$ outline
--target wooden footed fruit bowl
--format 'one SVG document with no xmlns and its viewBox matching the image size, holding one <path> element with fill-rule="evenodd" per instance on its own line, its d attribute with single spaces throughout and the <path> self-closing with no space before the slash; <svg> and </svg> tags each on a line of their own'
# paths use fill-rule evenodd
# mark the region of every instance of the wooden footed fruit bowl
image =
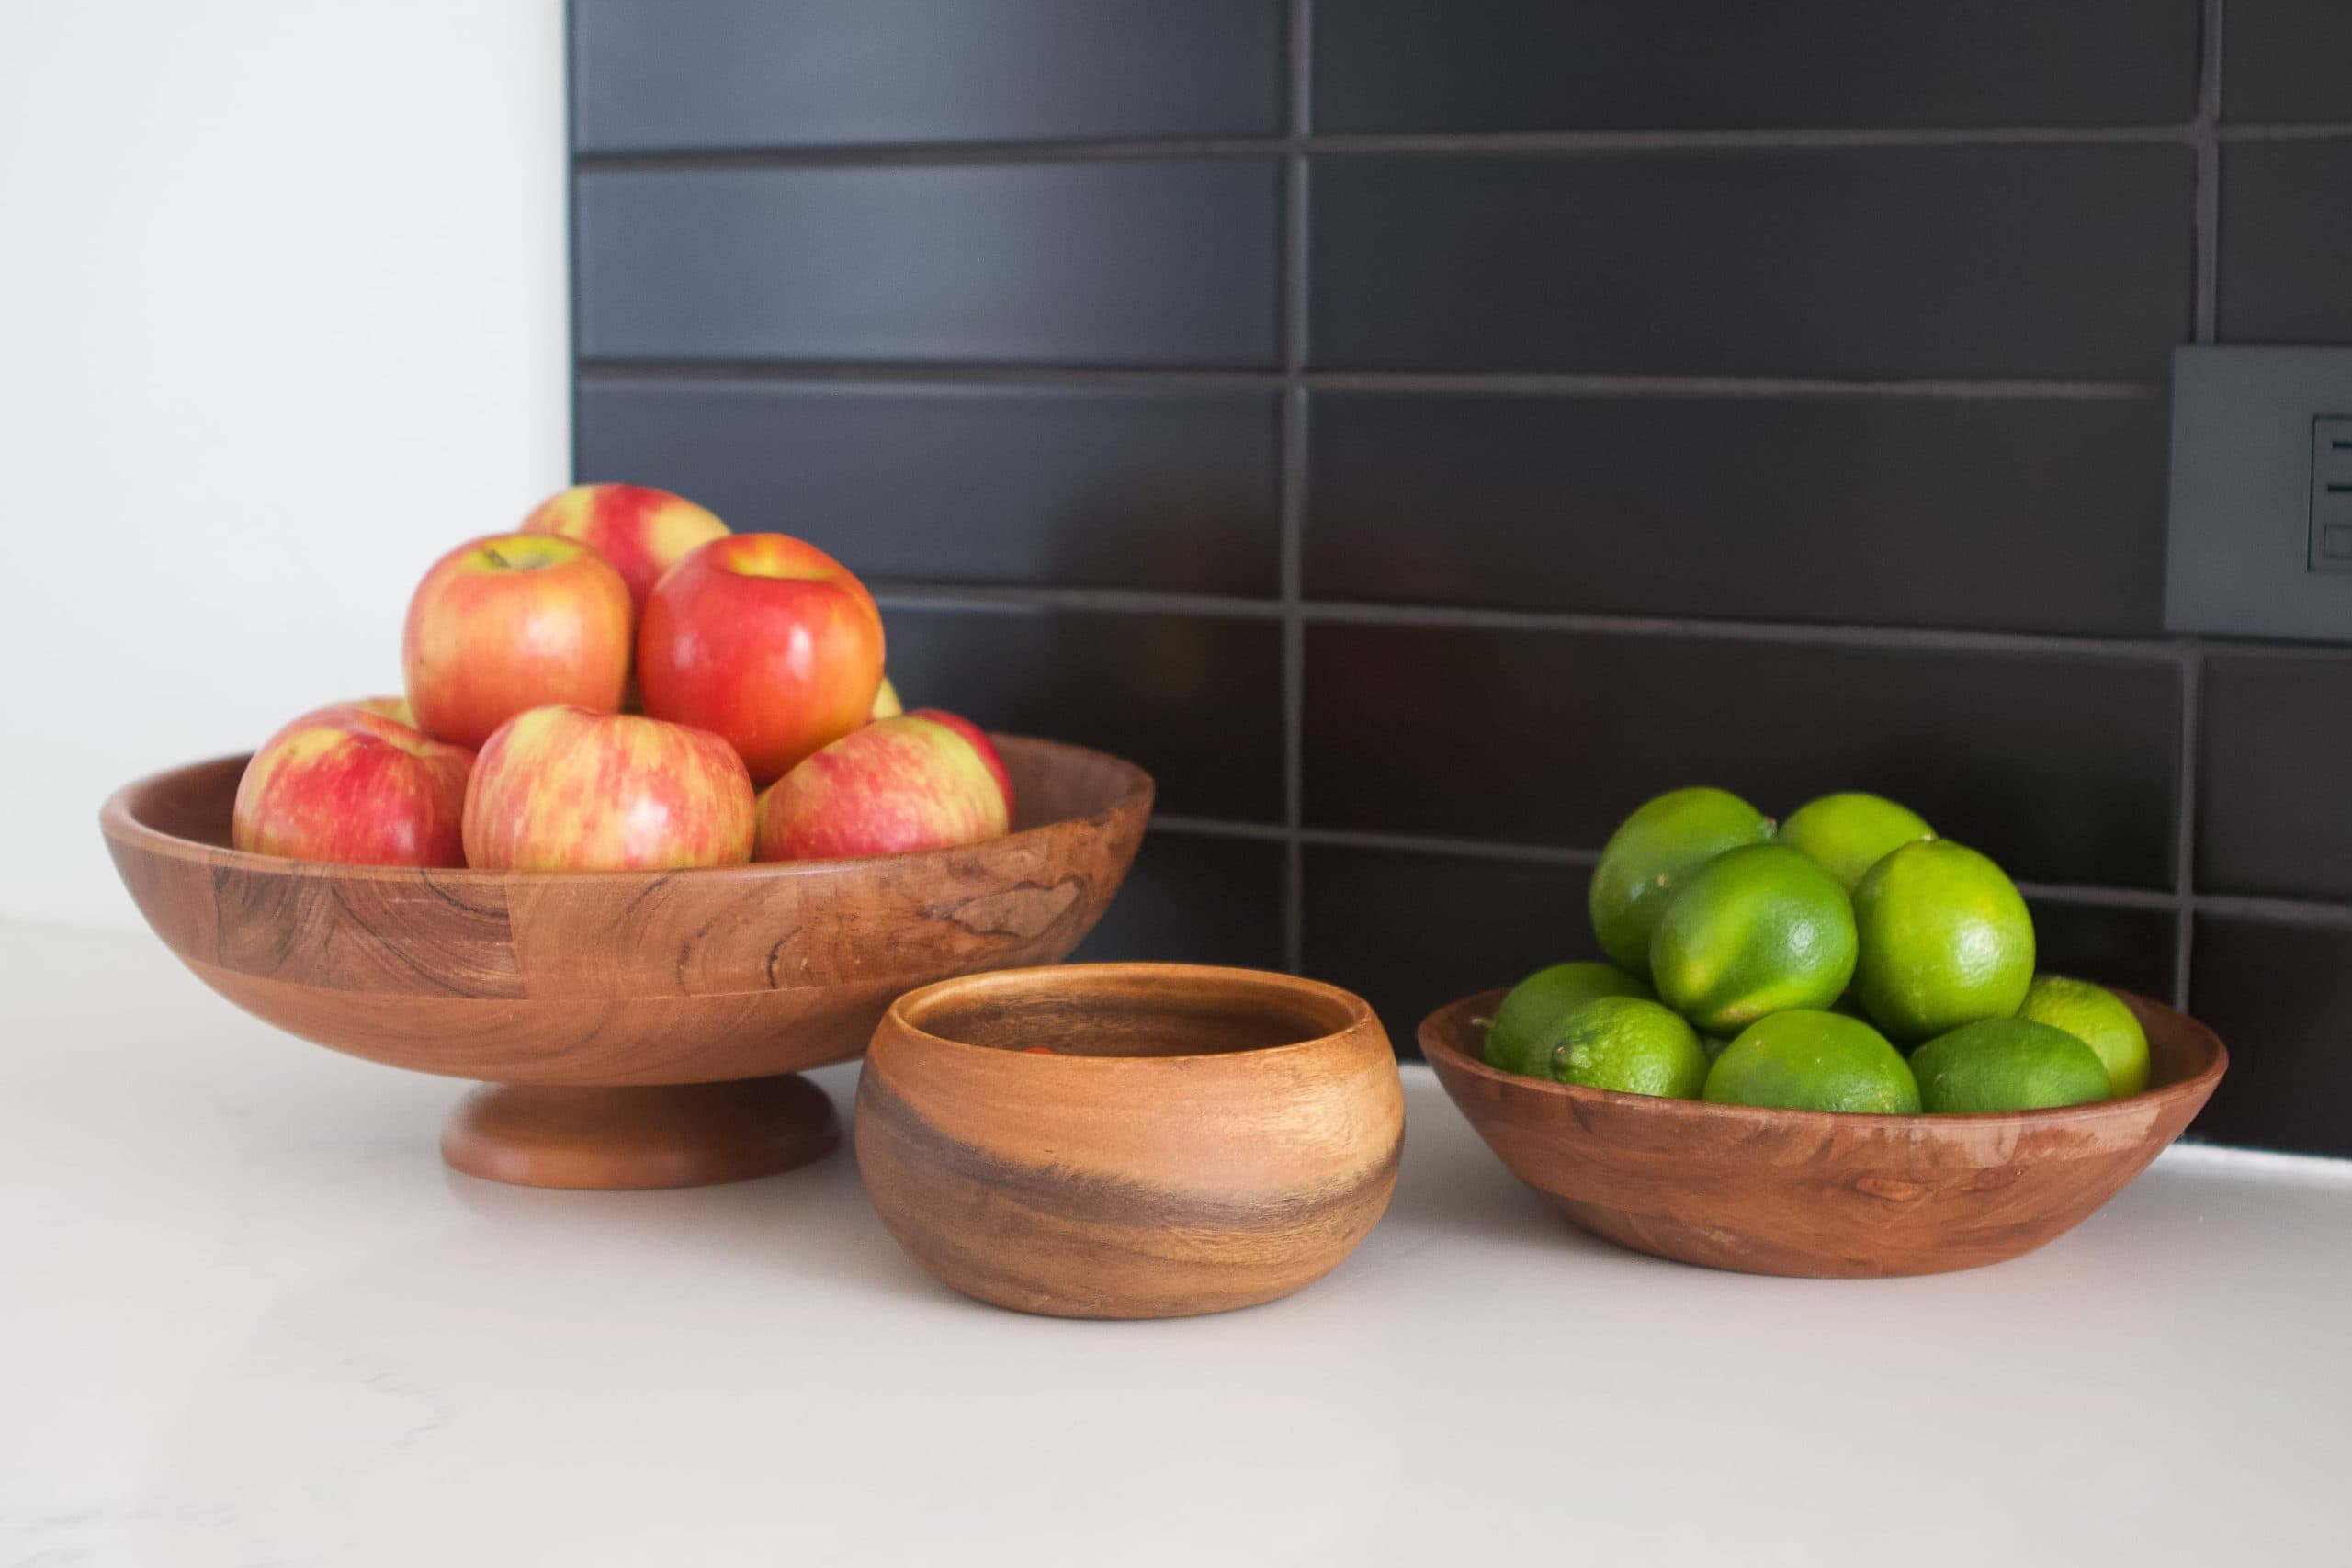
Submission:
<svg viewBox="0 0 2352 1568">
<path fill-rule="evenodd" d="M 1251 970 L 1135 963 L 1035 969 L 948 980 L 900 998 L 877 1028 L 857 1090 L 854 1148 L 868 1193 L 887 1229 L 919 1263 L 955 1290 L 1018 1311 L 1072 1317 L 1150 1319 L 1224 1311 L 1283 1297 L 1336 1268 L 1381 1218 L 1395 1186 L 1403 1133 L 1402 1090 L 1386 1033 L 1362 999 L 1319 982 Z"/>
<path fill-rule="evenodd" d="M 837 1122 L 823 1092 L 792 1074 L 859 1055 L 886 1008 L 901 993 L 948 975 L 1058 961 L 1094 926 L 1122 882 L 1146 827 L 1154 788 L 1142 769 L 1099 752 L 1035 739 L 996 737 L 1020 804 L 1013 832 L 973 846 L 889 856 L 668 872 L 515 873 L 320 863 L 245 853 L 228 848 L 232 802 L 246 759 L 229 758 L 162 773 L 125 787 L 103 807 L 102 826 L 119 872 L 152 928 L 198 977 L 244 1010 L 304 1039 L 394 1066 L 488 1081 L 458 1105 L 441 1138 L 447 1163 L 472 1175 L 535 1186 L 613 1189 L 694 1186 L 774 1173 L 816 1159 L 838 1142 Z"/>
<path fill-rule="evenodd" d="M 1953 1271 L 2017 1258 L 2066 1233 L 2117 1194 L 2181 1133 L 2205 1103 L 2227 1066 L 2227 1052 L 2211 1031 L 2180 1011 L 2119 991 L 2142 1023 L 2152 1051 L 2151 1088 L 2132 1097 L 2049 1110 L 1971 1115 L 1901 1116 L 1793 1111 L 1618 1093 L 1508 1074 L 1483 1062 L 1485 1023 L 1505 993 L 1498 988 L 1438 1010 L 1419 1030 L 1424 1054 L 1447 1092 L 1509 1169 L 1583 1229 L 1633 1249 L 1722 1269 L 1806 1277 L 1879 1277 Z"/>
</svg>

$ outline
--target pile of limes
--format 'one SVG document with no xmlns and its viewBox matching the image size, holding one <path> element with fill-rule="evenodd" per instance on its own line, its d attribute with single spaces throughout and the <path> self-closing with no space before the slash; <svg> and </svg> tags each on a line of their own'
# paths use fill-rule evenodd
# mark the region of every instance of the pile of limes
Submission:
<svg viewBox="0 0 2352 1568">
<path fill-rule="evenodd" d="M 1596 939 L 1612 962 L 1556 964 L 1530 976 L 1505 997 L 1488 1028 L 1486 1060 L 1510 1072 L 1618 1091 L 1820 1111 L 1962 1113 L 2049 1108 L 2136 1093 L 2148 1082 L 2148 1043 L 2132 1010 L 2111 992 L 2082 981 L 2035 973 L 2035 937 L 2028 908 L 2010 878 L 1985 855 L 1938 836 L 1917 814 L 1879 795 L 1843 792 L 1809 802 L 1778 825 L 1736 795 L 1705 787 L 1676 790 L 1642 805 L 1609 838 L 1591 881 L 1588 905 Z"/>
</svg>

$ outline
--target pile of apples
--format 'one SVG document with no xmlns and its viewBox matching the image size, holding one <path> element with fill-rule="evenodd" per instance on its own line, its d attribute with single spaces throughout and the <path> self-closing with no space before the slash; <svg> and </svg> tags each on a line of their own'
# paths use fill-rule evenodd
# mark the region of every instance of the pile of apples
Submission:
<svg viewBox="0 0 2352 1568">
<path fill-rule="evenodd" d="M 780 534 L 735 534 L 707 510 L 664 490 L 605 483 L 571 488 L 543 503 L 512 534 L 475 539 L 447 553 L 424 575 L 408 607 L 402 649 L 405 694 L 322 706 L 287 724 L 252 757 L 234 798 L 232 844 L 243 851 L 317 861 L 529 871 L 664 869 L 880 854 L 980 842 L 1010 829 L 1013 789 L 1000 756 L 979 728 L 941 709 L 903 712 L 885 671 L 880 611 L 862 581 L 820 548 Z"/>
</svg>

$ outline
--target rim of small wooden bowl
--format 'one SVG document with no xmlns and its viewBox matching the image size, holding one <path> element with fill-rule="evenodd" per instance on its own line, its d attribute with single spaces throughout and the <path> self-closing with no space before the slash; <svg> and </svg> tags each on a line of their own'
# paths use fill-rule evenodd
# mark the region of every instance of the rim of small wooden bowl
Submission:
<svg viewBox="0 0 2352 1568">
<path fill-rule="evenodd" d="M 1012 1058 L 1035 1064 L 1149 1065 L 1214 1061 L 1261 1060 L 1328 1046 L 1382 1027 L 1368 1003 L 1353 993 L 1329 983 L 1278 972 L 1240 967 L 1153 962 L 1107 962 L 1012 968 L 947 977 L 904 993 L 889 1005 L 883 1026 L 931 1046 Z M 1325 1032 L 1277 1044 L 1227 1051 L 1156 1053 L 1146 1055 L 1040 1053 L 978 1043 L 930 1032 L 910 1015 L 956 993 L 1002 991 L 1047 992 L 1074 975 L 1113 983 L 1128 979 L 1176 979 L 1190 984 L 1243 984 L 1338 1005 L 1346 1013 L 1346 1022 Z"/>
<path fill-rule="evenodd" d="M 107 839 L 144 852 L 262 874 L 402 882 L 426 879 L 434 886 L 456 888 L 509 884 L 517 879 L 584 886 L 640 883 L 649 877 L 752 880 L 826 874 L 846 867 L 910 863 L 973 853 L 1084 824 L 1100 830 L 1151 804 L 1155 786 L 1150 775 L 1136 764 L 1105 752 L 1046 738 L 991 733 L 991 740 L 1099 761 L 1122 779 L 1118 795 L 1096 812 L 1045 821 L 973 844 L 873 856 L 751 863 L 737 866 L 562 872 L 495 870 L 467 867 L 426 867 L 307 860 L 263 854 L 167 833 L 141 820 L 132 811 L 133 799 L 169 782 L 208 769 L 245 766 L 253 753 L 216 757 L 147 774 L 117 789 L 101 807 L 100 824 Z"/>
<path fill-rule="evenodd" d="M 1457 1027 L 1466 1032 L 1482 1009 L 1488 1016 L 1510 988 L 1498 987 L 1448 1003 L 1426 1016 L 1416 1033 L 1426 1057 L 1442 1057 L 1449 1067 L 1521 1091 L 1633 1112 L 1708 1117 L 1759 1127 L 1813 1124 L 1822 1128 L 1845 1127 L 1933 1132 L 1940 1128 L 2002 1126 L 2055 1127 L 2098 1122 L 2126 1109 L 2206 1097 L 2225 1072 L 2229 1059 L 2226 1046 L 2209 1027 L 2189 1015 L 2120 987 L 2109 987 L 2138 1012 L 2144 1009 L 2184 1024 L 2190 1040 L 2207 1052 L 2204 1065 L 2190 1076 L 2128 1096 L 2048 1109 L 1969 1113 L 1907 1114 L 1825 1111 L 1741 1105 L 1614 1091 L 1510 1073 L 1465 1053 L 1445 1036 Z"/>
</svg>

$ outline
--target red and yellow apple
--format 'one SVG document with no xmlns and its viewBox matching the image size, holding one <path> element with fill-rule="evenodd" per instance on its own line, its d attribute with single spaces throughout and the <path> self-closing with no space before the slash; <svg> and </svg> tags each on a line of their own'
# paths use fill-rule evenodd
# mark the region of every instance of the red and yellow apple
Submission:
<svg viewBox="0 0 2352 1568">
<path fill-rule="evenodd" d="M 1012 784 L 1001 757 L 984 731 L 966 718 L 941 709 L 928 707 L 913 710 L 912 716 L 928 719 L 949 728 L 965 739 L 974 749 L 999 785 L 1004 798 L 1008 818 L 1016 814 L 1016 801 Z"/>
<path fill-rule="evenodd" d="M 351 705 L 368 712 L 413 728 L 417 727 L 412 708 L 403 696 L 372 696 L 356 700 Z"/>
<path fill-rule="evenodd" d="M 630 668 L 632 614 L 627 583 L 594 549 L 573 539 L 537 535 L 508 535 L 473 540 L 440 558 L 419 583 L 409 607 L 402 644 L 406 694 L 420 728 L 438 739 L 479 749 L 500 725 L 526 709 L 560 704 L 607 713 L 619 709 Z"/>
<path fill-rule="evenodd" d="M 695 548 L 661 578 L 649 597 L 639 630 L 638 680 L 647 715 L 718 733 L 738 750 L 758 784 L 778 778 L 808 755 L 867 723 L 882 677 L 885 642 L 879 611 L 862 582 L 830 556 L 803 541 L 775 534 L 743 534 L 715 539 Z"/>
<path fill-rule="evenodd" d="M 521 523 L 520 533 L 565 536 L 586 543 L 619 572 L 628 587 L 634 610 L 639 614 L 655 581 L 671 566 L 699 545 L 730 533 L 725 522 L 695 502 L 666 490 L 628 484 L 602 483 L 573 486 L 542 502 Z"/>
<path fill-rule="evenodd" d="M 761 798 L 756 858 L 763 860 L 801 860 L 866 856 L 968 844 L 1003 835 L 1010 824 L 1003 793 L 974 747 L 954 728 L 910 715 L 877 719 L 818 750 L 779 779 Z"/>
<path fill-rule="evenodd" d="M 754 839 L 755 802 L 749 776 L 735 751 L 715 735 L 654 719 L 555 705 L 528 710 L 504 723 L 483 747 L 462 804 L 465 863 L 481 869 L 538 871 L 651 870 L 741 864 L 749 861 Z"/>
<path fill-rule="evenodd" d="M 876 719 L 899 716 L 905 711 L 898 693 L 891 680 L 886 674 L 879 684 L 869 710 L 869 718 Z"/>
<path fill-rule="evenodd" d="M 232 842 L 240 851 L 302 859 L 353 863 L 455 867 L 464 865 L 460 824 L 474 754 L 355 704 L 338 704 L 314 710 L 283 727 L 254 753 L 241 779 L 232 807 Z"/>
</svg>

